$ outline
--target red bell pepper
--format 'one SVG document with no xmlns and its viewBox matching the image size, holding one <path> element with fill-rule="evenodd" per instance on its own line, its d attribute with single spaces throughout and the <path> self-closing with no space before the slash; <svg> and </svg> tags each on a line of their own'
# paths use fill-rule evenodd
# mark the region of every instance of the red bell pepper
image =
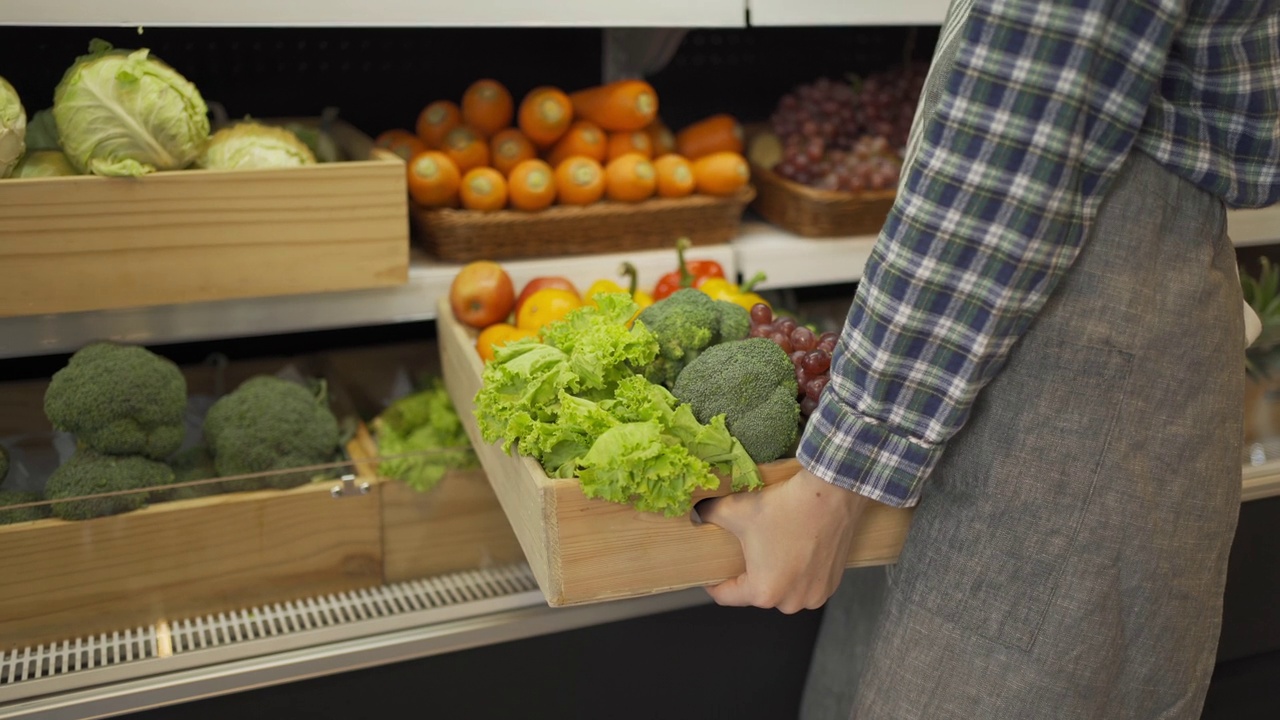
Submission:
<svg viewBox="0 0 1280 720">
<path fill-rule="evenodd" d="M 686 261 L 684 253 L 692 245 L 688 238 L 680 238 L 677 242 L 678 269 L 661 276 L 653 293 L 654 300 L 660 300 L 683 288 L 697 287 L 703 280 L 710 278 L 725 278 L 724 270 L 718 262 L 707 260 Z"/>
</svg>

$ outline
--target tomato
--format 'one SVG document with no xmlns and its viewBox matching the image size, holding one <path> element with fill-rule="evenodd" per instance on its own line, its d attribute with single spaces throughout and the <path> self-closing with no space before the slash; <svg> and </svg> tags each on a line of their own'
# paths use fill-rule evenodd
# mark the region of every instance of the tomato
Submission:
<svg viewBox="0 0 1280 720">
<path fill-rule="evenodd" d="M 550 323 L 562 318 L 569 312 L 582 306 L 582 302 L 576 292 L 557 288 L 543 288 L 529 296 L 516 315 L 516 327 L 535 331 Z"/>
<path fill-rule="evenodd" d="M 452 282 L 449 293 L 450 302 L 454 315 L 460 322 L 475 328 L 483 328 L 506 320 L 514 306 L 514 287 L 510 277 L 500 265 L 491 261 L 475 261 L 464 266 Z"/>
<path fill-rule="evenodd" d="M 479 334 L 476 344 L 476 348 L 483 361 L 487 363 L 494 359 L 496 348 L 519 339 L 531 337 L 535 334 L 532 330 L 518 328 L 508 323 L 498 323 L 487 327 Z"/>
<path fill-rule="evenodd" d="M 515 301 L 514 311 L 518 314 L 525 301 L 535 293 L 543 289 L 554 288 L 572 292 L 575 296 L 579 295 L 576 286 L 567 278 L 560 276 L 540 276 L 529 281 L 524 287 Z"/>
</svg>

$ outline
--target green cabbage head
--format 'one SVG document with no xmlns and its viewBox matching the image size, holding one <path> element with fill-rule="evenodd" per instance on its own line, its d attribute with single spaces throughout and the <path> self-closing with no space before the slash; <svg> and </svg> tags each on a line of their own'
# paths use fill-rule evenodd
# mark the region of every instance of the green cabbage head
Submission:
<svg viewBox="0 0 1280 720">
<path fill-rule="evenodd" d="M 60 144 L 58 140 L 56 125 L 51 107 L 36 112 L 29 118 L 26 135 L 26 147 L 28 153 L 39 151 L 60 151 Z"/>
<path fill-rule="evenodd" d="M 242 169 L 292 167 L 316 164 L 315 154 L 296 134 L 285 128 L 245 121 L 220 130 L 212 136 L 198 162 L 199 167 L 211 169 Z"/>
<path fill-rule="evenodd" d="M 36 150 L 27 152 L 15 168 L 12 177 L 23 178 L 73 176 L 80 174 L 70 163 L 62 152 L 55 150 Z"/>
<path fill-rule="evenodd" d="M 25 151 L 25 139 L 27 119 L 25 110 L 15 89 L 4 78 L 0 76 L 0 178 L 9 177 L 13 169 Z"/>
<path fill-rule="evenodd" d="M 106 176 L 139 176 L 160 170 L 176 170 L 191 166 L 204 148 L 210 129 L 206 104 L 196 87 L 169 66 L 149 55 L 149 50 L 115 50 L 105 41 L 95 40 L 90 44 L 89 54 L 81 57 L 69 68 L 55 90 L 53 112 L 63 151 L 79 171 Z"/>
</svg>

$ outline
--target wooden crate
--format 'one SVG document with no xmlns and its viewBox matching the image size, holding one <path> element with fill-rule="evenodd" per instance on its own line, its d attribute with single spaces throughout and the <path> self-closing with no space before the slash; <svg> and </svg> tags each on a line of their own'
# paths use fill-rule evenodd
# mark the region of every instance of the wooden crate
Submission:
<svg viewBox="0 0 1280 720">
<path fill-rule="evenodd" d="M 482 361 L 474 350 L 474 333 L 454 320 L 446 301 L 440 303 L 438 323 L 444 374 L 452 400 L 458 408 L 492 486 L 549 603 L 556 607 L 643 595 L 715 583 L 740 574 L 745 569 L 740 544 L 733 535 L 711 524 L 694 525 L 689 518 L 671 518 L 584 496 L 576 479 L 550 479 L 534 459 L 502 453 L 498 445 L 483 443 L 473 413 L 473 398 L 481 386 Z M 905 539 L 911 513 L 876 505 L 866 512 L 849 557 L 849 566 L 884 565 L 895 560 Z M 770 463 L 761 467 L 766 484 L 783 480 L 798 470 L 798 463 L 793 459 Z M 719 490 L 700 497 L 727 494 L 727 482 Z"/>
<path fill-rule="evenodd" d="M 372 486 L 370 494 L 334 499 L 329 492 L 336 483 L 316 483 L 287 490 L 244 492 L 154 504 L 136 511 L 84 521 L 42 520 L 0 526 L 0 644 L 0 651 L 171 620 L 377 585 L 383 581 L 380 485 L 372 475 L 361 474 Z"/>
<path fill-rule="evenodd" d="M 456 470 L 447 472 L 436 487 L 426 492 L 417 491 L 401 482 L 378 477 L 378 491 L 382 529 L 383 582 L 391 583 L 459 571 L 519 562 L 524 559 L 518 542 L 482 470 Z M 363 427 L 348 450 L 354 459 L 362 462 L 372 476 L 377 474 L 377 447 L 373 438 Z"/>
<path fill-rule="evenodd" d="M 409 232 L 404 165 L 396 156 L 374 149 L 371 140 L 348 125 L 338 124 L 333 133 L 347 156 L 363 160 L 323 164 L 302 168 L 232 171 L 190 170 L 158 173 L 135 179 L 89 177 L 10 179 L 0 183 L 0 317 L 348 290 L 404 284 L 408 278 Z"/>
</svg>

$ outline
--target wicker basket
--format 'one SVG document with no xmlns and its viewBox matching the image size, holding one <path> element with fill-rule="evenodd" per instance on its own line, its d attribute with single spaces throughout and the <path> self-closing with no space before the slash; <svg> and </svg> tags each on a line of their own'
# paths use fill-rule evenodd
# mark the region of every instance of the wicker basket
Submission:
<svg viewBox="0 0 1280 720">
<path fill-rule="evenodd" d="M 842 237 L 879 234 L 897 194 L 893 191 L 871 192 L 859 195 L 814 189 L 783 178 L 771 170 L 752 164 L 752 177 L 758 193 L 751 207 L 768 221 L 803 237 Z"/>
<path fill-rule="evenodd" d="M 621 252 L 672 247 L 678 238 L 687 236 L 693 245 L 723 244 L 736 237 L 743 212 L 756 193 L 749 185 L 731 197 L 694 196 L 678 199 L 654 199 L 633 205 L 606 201 L 583 207 L 558 206 L 534 213 L 507 210 L 487 213 L 453 209 L 430 209 L 411 204 L 411 211 L 420 241 L 430 254 L 443 261 L 468 262 L 481 259 L 504 260 L 539 257 Z"/>
</svg>

